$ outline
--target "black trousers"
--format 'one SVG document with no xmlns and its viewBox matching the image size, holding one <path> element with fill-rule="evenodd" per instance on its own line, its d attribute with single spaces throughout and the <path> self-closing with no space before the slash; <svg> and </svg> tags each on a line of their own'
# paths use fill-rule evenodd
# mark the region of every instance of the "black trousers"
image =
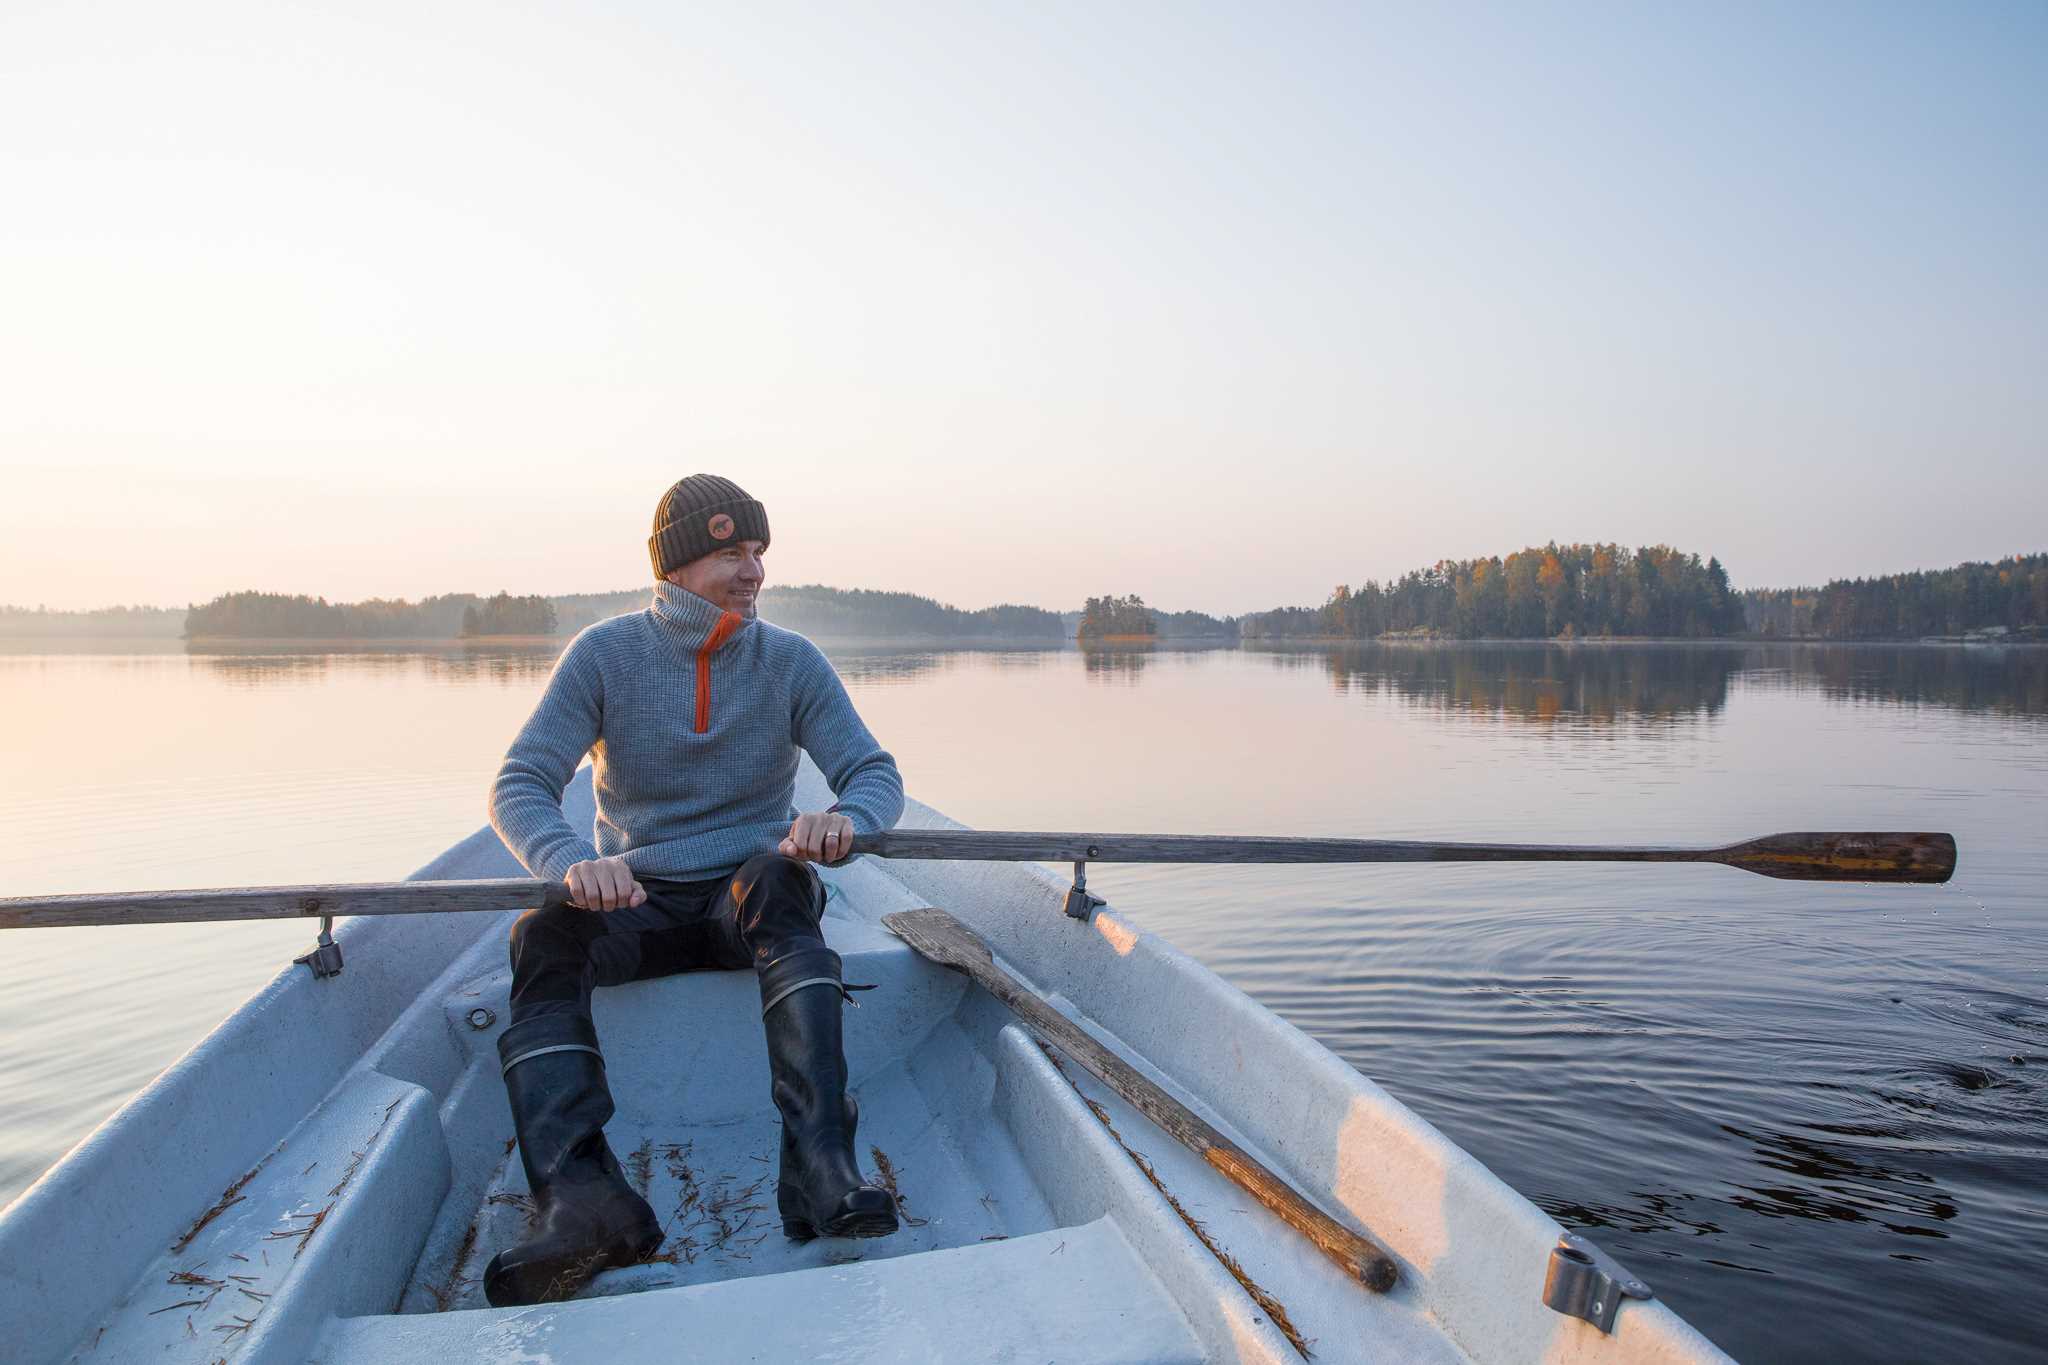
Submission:
<svg viewBox="0 0 2048 1365">
<path fill-rule="evenodd" d="M 607 912 L 564 907 L 526 912 L 514 923 L 509 939 L 512 970 L 511 1023 L 548 1014 L 577 1014 L 589 1018 L 593 988 L 694 970 L 748 968 L 774 959 L 791 939 L 823 939 L 820 927 L 825 905 L 824 883 L 808 862 L 775 853 L 751 857 L 730 875 L 698 881 L 673 881 L 639 876 L 648 898 L 641 906 Z"/>
</svg>

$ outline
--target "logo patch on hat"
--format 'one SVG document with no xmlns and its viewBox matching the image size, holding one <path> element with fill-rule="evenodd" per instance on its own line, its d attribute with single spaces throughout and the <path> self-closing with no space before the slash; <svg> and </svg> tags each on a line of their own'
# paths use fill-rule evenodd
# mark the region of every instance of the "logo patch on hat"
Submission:
<svg viewBox="0 0 2048 1365">
<path fill-rule="evenodd" d="M 735 528 L 733 519 L 729 514 L 717 513 L 710 518 L 707 525 L 708 532 L 713 539 L 722 541 L 731 537 Z"/>
</svg>

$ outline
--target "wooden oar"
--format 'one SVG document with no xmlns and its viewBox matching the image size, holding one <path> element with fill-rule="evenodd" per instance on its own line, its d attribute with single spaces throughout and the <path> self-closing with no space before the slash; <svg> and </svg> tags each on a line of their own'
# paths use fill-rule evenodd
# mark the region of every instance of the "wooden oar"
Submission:
<svg viewBox="0 0 2048 1365">
<path fill-rule="evenodd" d="M 918 860 L 1066 861 L 1209 863 L 1337 863 L 1483 861 L 1598 861 L 1715 863 L 1784 879 L 1938 883 L 1948 881 L 1957 863 L 1954 838 L 1942 833 L 1785 833 L 1714 848 L 1435 843 L 1376 840 L 1014 832 L 963 830 L 894 830 L 856 836 L 851 854 Z M 422 881 L 65 895 L 0 899 L 0 929 L 508 910 L 568 904 L 565 886 L 528 877 L 464 881 Z"/>
<path fill-rule="evenodd" d="M 1314 838 L 1003 832 L 972 830 L 895 830 L 855 836 L 853 852 L 892 858 L 1189 863 L 1565 862 L 1570 861 L 1713 863 L 1786 879 L 1945 883 L 1954 871 L 1957 853 L 1953 836 L 1945 833 L 1781 833 L 1714 848 L 1492 844 Z"/>
<path fill-rule="evenodd" d="M 1245 1151 L 994 963 L 990 950 L 975 933 L 942 909 L 927 908 L 886 914 L 882 922 L 921 955 L 940 965 L 962 971 L 1017 1014 L 1034 1032 L 1072 1058 L 1166 1132 L 1301 1233 L 1354 1278 L 1375 1292 L 1386 1292 L 1397 1280 L 1397 1264 L 1367 1237 L 1339 1223 Z"/>
</svg>

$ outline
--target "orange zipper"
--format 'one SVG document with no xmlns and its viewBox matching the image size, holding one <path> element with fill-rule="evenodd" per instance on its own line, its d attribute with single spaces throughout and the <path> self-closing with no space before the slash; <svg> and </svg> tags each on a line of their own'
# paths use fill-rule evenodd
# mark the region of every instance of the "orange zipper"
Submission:
<svg viewBox="0 0 2048 1365">
<path fill-rule="evenodd" d="M 725 612 L 697 653 L 696 658 L 697 677 L 695 723 L 695 733 L 707 733 L 710 713 L 710 670 L 711 656 L 741 625 L 744 619 L 739 613 Z"/>
</svg>

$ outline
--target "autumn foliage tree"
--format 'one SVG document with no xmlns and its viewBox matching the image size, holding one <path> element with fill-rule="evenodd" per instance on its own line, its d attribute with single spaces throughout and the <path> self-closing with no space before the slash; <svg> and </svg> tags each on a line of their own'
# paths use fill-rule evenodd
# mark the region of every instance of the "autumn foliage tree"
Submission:
<svg viewBox="0 0 2048 1365">
<path fill-rule="evenodd" d="M 1437 563 L 1384 584 L 1368 580 L 1360 589 L 1340 584 L 1320 609 L 1287 608 L 1244 618 L 1242 632 L 1246 638 L 1315 637 L 1372 638 L 1383 635 L 1421 635 L 1463 638 L 1569 638 L 1587 635 L 1713 637 L 1742 630 L 1743 610 L 1719 561 L 1659 545 L 1632 550 L 1616 544 L 1550 544 L 1501 557 Z"/>
</svg>

